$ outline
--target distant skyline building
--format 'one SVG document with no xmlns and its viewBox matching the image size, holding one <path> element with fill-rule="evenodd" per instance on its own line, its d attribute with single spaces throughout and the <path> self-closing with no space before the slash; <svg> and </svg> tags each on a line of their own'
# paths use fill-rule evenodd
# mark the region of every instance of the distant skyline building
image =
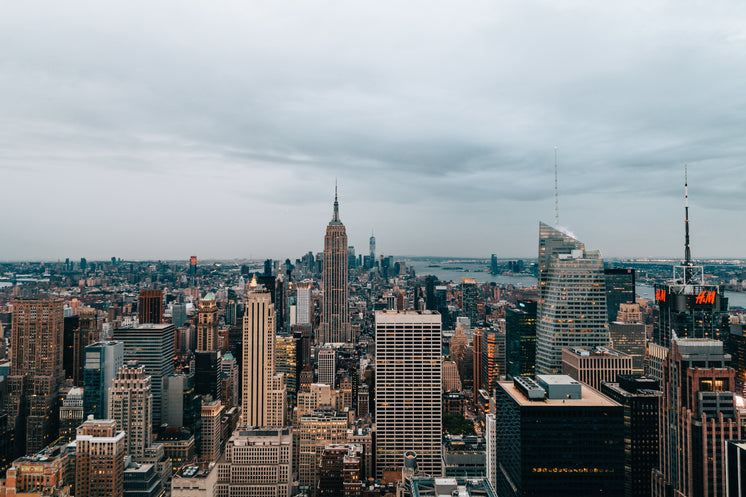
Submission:
<svg viewBox="0 0 746 497">
<path fill-rule="evenodd" d="M 153 424 L 160 427 L 162 414 L 162 378 L 174 374 L 175 328 L 170 324 L 140 324 L 135 326 L 118 328 L 114 330 L 113 339 L 124 343 L 124 362 L 135 361 L 144 366 L 146 375 L 151 376 L 151 385 L 153 397 Z"/>
<path fill-rule="evenodd" d="M 608 322 L 612 322 L 617 320 L 617 316 L 621 304 L 634 304 L 636 300 L 635 277 L 635 270 L 631 268 L 604 268 L 606 295 L 607 317 Z"/>
<path fill-rule="evenodd" d="M 539 272 L 538 276 L 539 298 L 537 313 L 536 372 L 543 375 L 562 371 L 562 349 L 568 347 L 585 347 L 590 348 L 609 345 L 610 339 L 607 322 L 605 279 L 602 259 L 599 251 L 587 251 L 582 243 L 570 235 L 540 222 L 539 253 Z"/>
<path fill-rule="evenodd" d="M 210 352 L 218 350 L 218 308 L 214 293 L 209 292 L 199 301 L 197 315 L 197 341 L 196 352 Z"/>
<path fill-rule="evenodd" d="M 477 310 L 478 290 L 476 279 L 470 278 L 462 278 L 462 283 L 461 287 L 462 291 L 462 306 L 463 314 L 468 317 L 472 326 L 476 326 L 478 318 Z"/>
<path fill-rule="evenodd" d="M 353 342 L 348 306 L 348 247 L 346 229 L 339 217 L 339 207 L 337 193 L 335 185 L 335 193 L 333 217 L 327 227 L 324 242 L 323 269 L 323 290 L 322 313 L 317 342 L 321 344 L 330 343 Z"/>
<path fill-rule="evenodd" d="M 15 455 L 35 454 L 48 445 L 57 437 L 59 417 L 58 391 L 63 378 L 63 301 L 56 298 L 33 297 L 29 298 L 14 298 L 13 303 L 11 345 L 12 357 L 9 374 L 6 378 L 8 396 L 6 405 L 11 429 L 14 431 Z"/>
<path fill-rule="evenodd" d="M 162 322 L 163 304 L 163 290 L 140 290 L 138 304 L 138 319 L 140 324 L 148 323 L 155 324 L 159 324 Z"/>
<path fill-rule="evenodd" d="M 382 476 L 384 470 L 402 466 L 404 451 L 416 451 L 420 470 L 429 475 L 440 475 L 442 468 L 442 368 L 441 363 L 442 345 L 440 316 L 430 311 L 376 311 L 375 318 L 376 373 L 375 377 L 377 442 L 377 476 Z"/>
</svg>

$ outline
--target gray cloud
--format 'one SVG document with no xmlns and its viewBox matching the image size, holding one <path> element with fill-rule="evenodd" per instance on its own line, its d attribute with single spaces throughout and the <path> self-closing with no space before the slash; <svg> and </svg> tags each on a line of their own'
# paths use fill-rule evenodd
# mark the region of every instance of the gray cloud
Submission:
<svg viewBox="0 0 746 497">
<path fill-rule="evenodd" d="M 24 2 L 4 6 L 0 22 L 0 166 L 6 210 L 14 211 L 0 240 L 0 259 L 78 257 L 184 258 L 194 252 L 203 257 L 294 257 L 308 250 L 320 251 L 335 177 L 339 178 L 343 217 L 353 244 L 365 246 L 372 226 L 384 253 L 534 256 L 538 219 L 553 219 L 553 146 L 559 146 L 561 222 L 607 255 L 679 255 L 683 162 L 689 162 L 692 214 L 711 236 L 693 235 L 698 255 L 739 257 L 746 235 L 734 229 L 744 211 L 746 103 L 746 6 L 734 1 L 708 5 L 695 2 L 632 2 L 611 6 L 594 2 L 477 2 L 458 7 L 448 2 L 321 3 L 178 2 L 121 4 Z M 195 227 L 208 225 L 211 236 L 194 236 Z"/>
</svg>

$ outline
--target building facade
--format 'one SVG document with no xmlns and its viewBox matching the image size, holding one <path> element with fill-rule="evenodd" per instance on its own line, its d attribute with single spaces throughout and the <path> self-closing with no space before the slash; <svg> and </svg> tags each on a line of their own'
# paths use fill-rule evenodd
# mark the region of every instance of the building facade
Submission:
<svg viewBox="0 0 746 497">
<path fill-rule="evenodd" d="M 333 218 L 328 224 L 324 241 L 323 270 L 322 278 L 323 286 L 322 316 L 317 338 L 318 343 L 328 343 L 353 342 L 348 306 L 348 247 L 346 230 L 339 217 L 339 205 L 335 186 L 335 194 Z"/>
</svg>

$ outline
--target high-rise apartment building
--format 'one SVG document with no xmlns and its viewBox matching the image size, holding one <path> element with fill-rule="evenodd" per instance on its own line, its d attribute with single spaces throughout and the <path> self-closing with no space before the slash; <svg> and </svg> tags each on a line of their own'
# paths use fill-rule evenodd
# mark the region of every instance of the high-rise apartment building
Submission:
<svg viewBox="0 0 746 497">
<path fill-rule="evenodd" d="M 724 353 L 723 343 L 717 340 L 697 338 L 673 338 L 664 366 L 662 390 L 662 406 L 660 410 L 660 467 L 653 472 L 653 496 L 684 495 L 726 495 L 726 456 L 724 448 L 729 440 L 741 440 L 743 432 L 743 414 L 736 404 L 735 385 L 735 371 L 730 366 L 731 356 Z"/>
<path fill-rule="evenodd" d="M 125 452 L 140 461 L 145 455 L 145 450 L 152 445 L 152 422 L 153 400 L 151 388 L 151 377 L 146 375 L 144 366 L 138 365 L 133 361 L 131 361 L 120 368 L 109 390 L 109 415 L 125 433 Z"/>
<path fill-rule="evenodd" d="M 197 322 L 197 343 L 196 352 L 210 352 L 218 350 L 218 309 L 214 294 L 209 293 L 198 303 Z"/>
<path fill-rule="evenodd" d="M 163 294 L 162 290 L 141 290 L 139 294 L 138 307 L 138 319 L 140 324 L 150 323 L 151 324 L 159 324 L 162 322 L 163 304 Z"/>
<path fill-rule="evenodd" d="M 596 251 L 586 251 L 584 245 L 573 237 L 540 222 L 539 258 L 539 273 L 538 277 L 539 293 L 536 344 L 536 372 L 542 374 L 561 372 L 562 366 L 561 350 L 567 347 L 583 347 L 590 348 L 608 345 L 610 341 L 607 322 L 605 280 L 601 255 Z"/>
<path fill-rule="evenodd" d="M 217 465 L 218 474 L 215 489 L 215 496 L 236 497 L 260 496 L 265 497 L 290 497 L 292 484 L 292 436 L 290 428 L 247 427 L 243 426 L 234 431 L 226 446 L 225 454 Z"/>
<path fill-rule="evenodd" d="M 91 344 L 85 348 L 84 371 L 84 388 L 83 392 L 84 404 L 84 416 L 93 415 L 95 419 L 109 419 L 108 400 L 108 392 L 117 373 L 124 363 L 124 343 L 117 341 L 107 341 Z"/>
<path fill-rule="evenodd" d="M 12 359 L 9 374 L 6 379 L 8 392 L 7 407 L 10 425 L 15 437 L 15 455 L 35 454 L 52 442 L 57 437 L 58 411 L 58 390 L 63 377 L 63 303 L 61 299 L 49 298 L 15 298 L 13 302 L 11 346 Z"/>
<path fill-rule="evenodd" d="M 377 468 L 378 477 L 388 468 L 400 466 L 405 451 L 414 451 L 418 454 L 420 470 L 429 475 L 441 475 L 442 402 L 441 381 L 441 322 L 439 314 L 428 311 L 400 311 L 396 312 L 378 311 L 375 315 L 376 339 L 376 378 Z"/>
<path fill-rule="evenodd" d="M 174 326 L 170 324 L 140 324 L 135 326 L 118 328 L 113 332 L 113 339 L 124 343 L 124 361 L 135 361 L 145 367 L 145 374 L 151 377 L 151 384 L 153 399 L 153 424 L 160 427 L 162 412 L 162 379 L 174 373 L 175 368 L 173 359 L 175 348 L 174 338 L 175 332 Z"/>
<path fill-rule="evenodd" d="M 77 429 L 76 443 L 75 482 L 75 497 L 123 497 L 124 461 L 126 452 L 125 445 L 125 433 L 117 428 L 115 420 L 97 420 L 90 418 Z"/>
<path fill-rule="evenodd" d="M 621 304 L 634 304 L 636 299 L 635 282 L 635 270 L 630 268 L 604 268 L 606 295 L 607 315 L 607 319 L 610 323 L 616 320 Z"/>
<path fill-rule="evenodd" d="M 276 373 L 275 360 L 275 315 L 270 293 L 262 289 L 253 289 L 248 295 L 243 325 L 242 412 L 242 424 L 250 426 L 284 426 L 286 389 L 282 373 Z"/>
<path fill-rule="evenodd" d="M 536 325 L 537 303 L 533 301 L 518 301 L 516 308 L 506 309 L 506 375 L 508 379 L 518 376 L 533 375 L 535 371 L 536 355 Z"/>
<path fill-rule="evenodd" d="M 335 186 L 335 194 L 333 218 L 328 224 L 324 241 L 323 270 L 323 291 L 322 316 L 317 338 L 318 343 L 347 342 L 353 341 L 348 306 L 348 248 L 346 230 L 339 217 L 339 207 Z"/>
<path fill-rule="evenodd" d="M 487 466 L 496 474 L 497 494 L 503 497 L 511 497 L 520 495 L 583 496 L 598 495 L 623 496 L 624 448 L 623 443 L 624 415 L 622 406 L 595 390 L 564 375 L 537 375 L 535 381 L 528 377 L 515 377 L 512 382 L 498 382 L 496 402 L 494 433 L 487 437 L 495 440 L 494 460 Z M 557 437 L 558 430 L 563 433 Z"/>
</svg>

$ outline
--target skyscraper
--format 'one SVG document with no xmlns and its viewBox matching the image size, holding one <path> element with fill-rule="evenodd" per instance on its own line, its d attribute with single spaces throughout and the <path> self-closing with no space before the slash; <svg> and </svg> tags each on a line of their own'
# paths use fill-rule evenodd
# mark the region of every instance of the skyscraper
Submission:
<svg viewBox="0 0 746 497">
<path fill-rule="evenodd" d="M 375 261 L 376 261 L 375 257 L 376 247 L 376 240 L 373 232 L 371 232 L 371 235 L 369 241 L 369 251 L 370 263 L 371 267 L 375 266 Z"/>
<path fill-rule="evenodd" d="M 311 311 L 311 284 L 306 282 L 301 282 L 296 287 L 296 307 L 297 311 L 296 316 L 296 323 L 300 325 L 311 324 L 312 320 Z"/>
<path fill-rule="evenodd" d="M 346 230 L 339 217 L 339 208 L 337 194 L 335 185 L 335 195 L 333 217 L 327 227 L 324 242 L 323 271 L 323 295 L 322 316 L 317 339 L 318 343 L 345 342 L 353 341 L 348 308 L 348 248 Z"/>
<path fill-rule="evenodd" d="M 242 424 L 253 426 L 284 426 L 286 390 L 282 373 L 276 374 L 275 357 L 275 314 L 270 294 L 265 289 L 254 289 L 249 292 L 243 321 L 242 416 Z"/>
<path fill-rule="evenodd" d="M 620 309 L 620 304 L 634 304 L 636 299 L 635 282 L 635 270 L 630 268 L 606 268 L 604 270 L 606 289 L 607 317 L 608 321 L 612 322 L 617 320 L 617 315 Z"/>
<path fill-rule="evenodd" d="M 336 354 L 334 348 L 323 348 L 318 353 L 318 383 L 321 383 L 329 385 L 333 388 L 335 387 L 336 369 Z"/>
<path fill-rule="evenodd" d="M 211 352 L 218 349 L 218 334 L 217 330 L 218 320 L 218 309 L 214 294 L 208 292 L 198 305 L 197 336 L 197 343 L 196 352 Z"/>
<path fill-rule="evenodd" d="M 428 311 L 378 311 L 375 315 L 376 339 L 376 378 L 377 470 L 379 478 L 386 469 L 400 466 L 405 451 L 413 450 L 417 453 L 420 469 L 428 475 L 441 475 L 442 402 L 441 385 L 441 323 L 439 314 Z"/>
<path fill-rule="evenodd" d="M 160 290 L 141 290 L 139 294 L 138 309 L 138 315 L 139 323 L 144 324 L 142 323 L 160 324 L 161 322 L 163 298 L 163 292 Z"/>
<path fill-rule="evenodd" d="M 152 423 L 153 401 L 151 386 L 151 377 L 146 375 L 144 366 L 138 366 L 133 360 L 120 368 L 109 390 L 109 416 L 117 422 L 117 426 L 125 432 L 125 452 L 133 457 L 141 459 L 145 456 L 145 451 L 152 443 Z"/>
<path fill-rule="evenodd" d="M 8 410 L 10 426 L 15 432 L 15 451 L 17 455 L 35 454 L 52 442 L 57 435 L 58 413 L 58 390 L 63 377 L 63 303 L 61 299 L 49 298 L 18 298 L 13 300 L 11 347 L 12 353 L 10 372 L 7 378 L 8 392 Z"/>
<path fill-rule="evenodd" d="M 108 392 L 119 369 L 124 363 L 124 342 L 110 341 L 93 343 L 85 348 L 83 404 L 85 417 L 92 415 L 97 419 L 109 419 L 108 400 Z"/>
<path fill-rule="evenodd" d="M 469 318 L 472 327 L 477 327 L 477 307 L 478 289 L 476 280 L 469 278 L 462 278 L 462 306 L 463 314 Z"/>
<path fill-rule="evenodd" d="M 116 329 L 113 334 L 113 339 L 124 342 L 124 362 L 135 360 L 145 367 L 145 374 L 151 376 L 151 385 L 153 397 L 153 424 L 157 426 L 161 425 L 162 405 L 162 379 L 174 373 L 175 368 L 173 359 L 175 347 L 174 341 L 175 329 L 173 325 L 167 324 L 140 324 L 132 327 Z"/>
<path fill-rule="evenodd" d="M 536 355 L 536 325 L 537 303 L 533 301 L 518 301 L 516 309 L 506 309 L 506 375 L 508 379 L 518 376 L 533 375 L 535 371 Z"/>
<path fill-rule="evenodd" d="M 598 251 L 586 251 L 583 244 L 569 235 L 540 222 L 539 255 L 539 273 L 538 277 L 539 293 L 536 346 L 536 373 L 558 373 L 562 368 L 561 350 L 566 347 L 583 347 L 590 348 L 608 345 L 610 341 L 607 320 L 605 281 L 602 258 Z"/>
</svg>

